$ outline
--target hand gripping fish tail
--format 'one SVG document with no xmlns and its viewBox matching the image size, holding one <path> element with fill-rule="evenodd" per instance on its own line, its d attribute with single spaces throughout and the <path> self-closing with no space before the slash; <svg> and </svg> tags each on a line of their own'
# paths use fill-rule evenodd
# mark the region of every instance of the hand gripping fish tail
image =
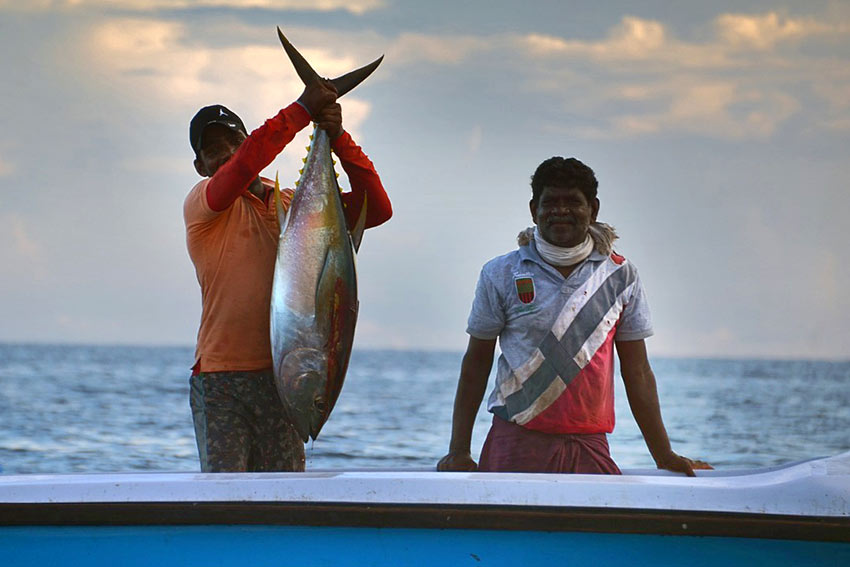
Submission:
<svg viewBox="0 0 850 567">
<path fill-rule="evenodd" d="M 323 130 L 316 127 L 305 163 L 288 211 L 278 204 L 280 231 L 270 309 L 270 325 L 272 354 L 276 387 L 287 414 L 302 440 L 316 439 L 332 410 L 341 390 L 349 361 L 358 311 L 355 253 L 359 246 L 365 224 L 366 204 L 364 200 L 356 226 L 349 233 L 332 160 L 329 135 Z M 278 29 L 279 37 L 298 74 L 305 83 L 317 80 L 319 76 Z M 381 62 L 382 57 L 371 64 L 333 80 L 340 96 L 349 91 L 366 78 Z"/>
</svg>

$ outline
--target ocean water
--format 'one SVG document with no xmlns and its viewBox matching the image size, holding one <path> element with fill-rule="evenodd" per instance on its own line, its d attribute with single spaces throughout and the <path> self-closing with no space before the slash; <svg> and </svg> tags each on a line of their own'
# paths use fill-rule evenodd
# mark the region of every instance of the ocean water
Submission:
<svg viewBox="0 0 850 567">
<path fill-rule="evenodd" d="M 192 348 L 22 345 L 0 344 L 0 469 L 3 474 L 200 470 L 187 395 Z M 850 451 L 850 362 L 676 359 L 654 359 L 652 363 L 657 378 L 664 420 L 675 451 L 725 469 L 769 466 Z M 357 468 L 430 469 L 445 452 L 449 441 L 452 407 L 462 353 L 358 350 L 353 353 L 345 385 L 336 406 L 317 441 L 307 444 L 307 469 L 352 469 Z M 622 468 L 650 468 L 654 466 L 628 407 L 621 381 L 617 378 L 617 427 L 609 439 L 613 457 Z M 482 404 L 473 436 L 473 452 L 477 456 L 491 421 Z"/>
</svg>

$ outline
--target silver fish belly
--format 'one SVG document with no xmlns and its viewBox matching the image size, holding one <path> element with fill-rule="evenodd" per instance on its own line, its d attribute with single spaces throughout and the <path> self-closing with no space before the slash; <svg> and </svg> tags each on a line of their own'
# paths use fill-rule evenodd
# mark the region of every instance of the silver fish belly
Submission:
<svg viewBox="0 0 850 567">
<path fill-rule="evenodd" d="M 275 267 L 270 314 L 272 354 L 276 386 L 288 416 L 303 441 L 316 438 L 334 406 L 342 386 L 350 355 L 358 309 L 355 254 L 346 222 L 330 151 L 329 137 L 323 129 L 316 129 L 301 177 L 287 215 L 278 207 L 281 229 Z"/>
</svg>

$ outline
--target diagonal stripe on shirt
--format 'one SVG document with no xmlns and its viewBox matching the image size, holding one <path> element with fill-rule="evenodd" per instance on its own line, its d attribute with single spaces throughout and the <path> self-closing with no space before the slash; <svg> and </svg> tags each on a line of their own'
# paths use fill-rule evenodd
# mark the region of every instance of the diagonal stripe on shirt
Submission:
<svg viewBox="0 0 850 567">
<path fill-rule="evenodd" d="M 583 307 L 573 316 L 565 307 L 560 314 L 570 316 L 572 320 L 559 341 L 551 330 L 540 344 L 536 358 L 539 362 L 538 366 L 525 380 L 515 377 L 513 384 L 522 383 L 520 388 L 504 396 L 505 413 L 515 420 L 521 416 L 525 423 L 544 410 L 553 400 L 546 392 L 552 393 L 551 385 L 555 378 L 560 378 L 566 388 L 591 359 L 617 321 L 625 304 L 626 292 L 631 289 L 636 277 L 630 264 L 625 263 L 612 273 L 608 274 L 589 299 L 582 301 Z M 582 286 L 574 294 L 584 294 L 586 287 Z M 560 324 L 556 321 L 555 328 Z"/>
<path fill-rule="evenodd" d="M 601 263 L 587 279 L 568 297 L 558 314 L 550 329 L 556 340 L 561 340 L 570 324 L 574 321 L 576 316 L 611 275 L 620 269 L 621 265 L 614 262 L 609 259 L 605 262 Z M 498 391 L 502 400 L 523 389 L 523 385 L 541 365 L 545 357 L 538 347 L 526 362 L 516 368 L 512 368 L 510 374 L 498 384 Z"/>
</svg>

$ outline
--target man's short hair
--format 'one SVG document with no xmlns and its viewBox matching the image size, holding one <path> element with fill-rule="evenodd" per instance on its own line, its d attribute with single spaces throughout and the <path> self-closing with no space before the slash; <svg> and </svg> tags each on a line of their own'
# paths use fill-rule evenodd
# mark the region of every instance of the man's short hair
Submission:
<svg viewBox="0 0 850 567">
<path fill-rule="evenodd" d="M 592 169 L 580 161 L 574 158 L 566 158 L 555 156 L 544 161 L 538 166 L 531 179 L 532 195 L 532 202 L 537 203 L 544 188 L 548 186 L 553 187 L 576 188 L 580 190 L 590 202 L 597 197 L 598 182 Z"/>
</svg>

